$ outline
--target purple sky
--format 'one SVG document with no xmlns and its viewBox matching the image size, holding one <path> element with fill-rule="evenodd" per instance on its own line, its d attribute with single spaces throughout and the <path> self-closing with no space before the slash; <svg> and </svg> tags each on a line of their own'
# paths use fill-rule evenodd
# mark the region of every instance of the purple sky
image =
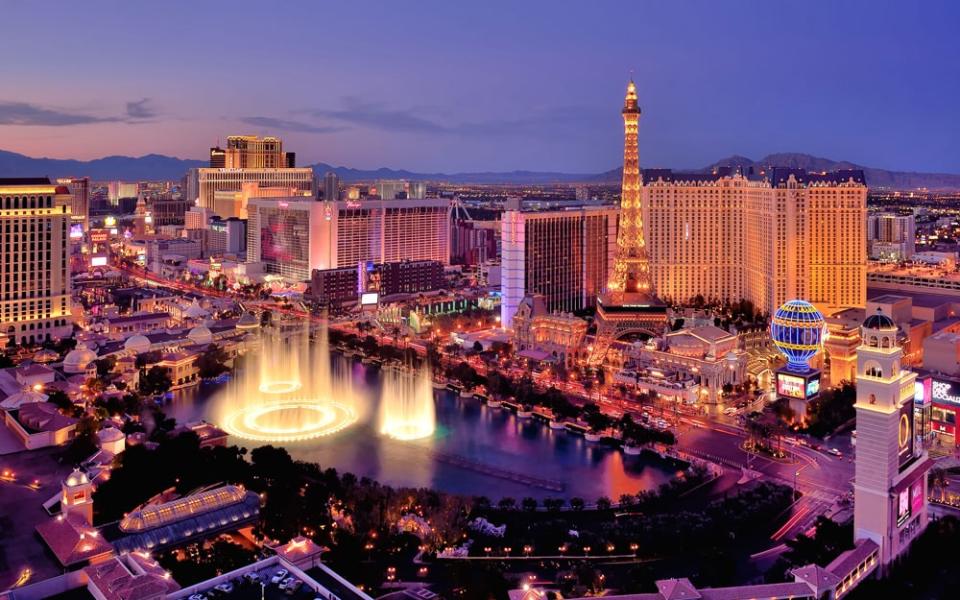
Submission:
<svg viewBox="0 0 960 600">
<path fill-rule="evenodd" d="M 37 156 L 89 159 L 105 155 L 159 153 L 202 159 L 208 147 L 234 133 L 281 135 L 301 163 L 322 162 L 364 168 L 383 166 L 428 171 L 463 171 L 529 169 L 592 173 L 617 166 L 621 159 L 620 106 L 628 74 L 633 70 L 644 114 L 641 121 L 641 161 L 644 166 L 695 167 L 734 153 L 757 159 L 770 152 L 797 151 L 891 169 L 960 172 L 960 2 L 744 2 L 450 2 L 207 2 L 42 2 L 7 0 L 0 11 L 0 148 Z"/>
</svg>

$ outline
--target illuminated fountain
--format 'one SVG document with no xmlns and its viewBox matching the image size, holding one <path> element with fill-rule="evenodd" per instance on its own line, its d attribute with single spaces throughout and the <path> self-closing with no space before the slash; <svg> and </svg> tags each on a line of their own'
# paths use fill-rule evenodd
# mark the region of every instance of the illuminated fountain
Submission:
<svg viewBox="0 0 960 600">
<path fill-rule="evenodd" d="M 395 439 L 404 441 L 425 438 L 433 435 L 435 428 L 435 410 L 431 372 L 428 366 L 422 366 L 417 373 L 409 368 L 393 368 L 385 371 L 380 402 L 380 432 Z"/>
<path fill-rule="evenodd" d="M 217 421 L 229 433 L 238 437 L 262 442 L 297 442 L 334 434 L 357 421 L 357 401 L 348 367 L 340 362 L 332 370 L 326 323 L 320 331 L 317 342 L 311 346 L 309 324 L 281 321 L 261 330 L 261 350 L 258 356 L 248 356 L 248 365 L 230 382 L 219 404 Z"/>
</svg>

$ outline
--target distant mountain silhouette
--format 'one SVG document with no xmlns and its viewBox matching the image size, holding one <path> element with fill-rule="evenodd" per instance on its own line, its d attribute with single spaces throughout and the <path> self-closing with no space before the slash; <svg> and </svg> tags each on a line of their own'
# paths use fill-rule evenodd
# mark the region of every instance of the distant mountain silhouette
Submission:
<svg viewBox="0 0 960 600">
<path fill-rule="evenodd" d="M 756 161 L 740 155 L 734 155 L 717 161 L 709 166 L 699 169 L 677 169 L 678 171 L 697 172 L 708 172 L 719 166 L 750 167 L 761 169 L 772 167 L 784 167 L 797 168 L 815 172 L 822 171 L 833 171 L 841 169 L 860 169 L 864 171 L 867 183 L 872 189 L 915 190 L 919 189 L 940 190 L 960 190 L 960 174 L 905 172 L 880 169 L 862 166 L 848 161 L 840 161 L 799 153 L 774 153 Z M 619 181 L 622 175 L 622 169 L 618 168 L 596 176 L 595 181 L 614 182 Z"/>
<path fill-rule="evenodd" d="M 0 177 L 27 176 L 46 176 L 50 177 L 87 176 L 96 181 L 121 180 L 127 181 L 146 180 L 171 180 L 181 178 L 189 168 L 207 166 L 205 161 L 182 159 L 156 154 L 150 154 L 140 157 L 110 156 L 88 161 L 65 159 L 35 158 L 11 152 L 0 150 Z"/>
<path fill-rule="evenodd" d="M 477 184 L 508 183 L 554 183 L 591 181 L 598 176 L 591 174 L 575 174 L 555 172 L 543 172 L 522 170 L 503 172 L 422 173 L 384 168 L 373 170 L 361 170 L 345 167 L 336 167 L 323 163 L 318 163 L 311 166 L 319 177 L 330 171 L 335 172 L 343 181 L 368 181 L 376 179 L 396 179 L 442 181 Z"/>
<path fill-rule="evenodd" d="M 52 177 L 87 176 L 96 181 L 178 180 L 191 168 L 207 166 L 207 161 L 184 159 L 151 153 L 142 157 L 110 156 L 88 161 L 28 157 L 21 154 L 0 150 L 0 177 L 48 176 Z M 707 172 L 718 166 L 765 167 L 774 166 L 800 168 L 812 171 L 830 171 L 840 169 L 863 169 L 869 186 L 876 189 L 914 190 L 924 188 L 932 190 L 960 190 L 960 174 L 903 172 L 865 167 L 846 161 L 840 161 L 799 153 L 780 153 L 768 155 L 757 161 L 738 155 L 727 157 L 701 169 L 676 169 L 680 171 Z M 479 184 L 503 183 L 507 184 L 582 183 L 616 183 L 621 179 L 622 169 L 618 168 L 598 174 L 583 174 L 518 170 L 505 172 L 422 173 L 384 168 L 364 170 L 319 163 L 310 165 L 321 178 L 327 171 L 334 171 L 345 181 L 368 181 L 376 179 L 395 179 L 424 180 Z"/>
</svg>

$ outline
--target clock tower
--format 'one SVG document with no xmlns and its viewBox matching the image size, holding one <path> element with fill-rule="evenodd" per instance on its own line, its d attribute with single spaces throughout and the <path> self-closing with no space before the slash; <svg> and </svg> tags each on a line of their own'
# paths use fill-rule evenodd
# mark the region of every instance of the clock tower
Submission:
<svg viewBox="0 0 960 600">
<path fill-rule="evenodd" d="M 903 552 L 927 524 L 927 473 L 932 463 L 914 433 L 914 401 L 916 374 L 901 368 L 902 350 L 897 341 L 898 330 L 892 319 L 879 310 L 864 320 L 861 332 L 862 343 L 857 350 L 856 416 L 857 438 L 855 473 L 854 540 L 871 539 L 880 546 L 881 565 L 887 565 Z"/>
</svg>

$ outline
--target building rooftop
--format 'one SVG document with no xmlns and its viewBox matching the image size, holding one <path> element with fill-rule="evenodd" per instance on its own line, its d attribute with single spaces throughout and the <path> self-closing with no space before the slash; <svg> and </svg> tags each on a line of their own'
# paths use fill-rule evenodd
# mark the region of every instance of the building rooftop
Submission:
<svg viewBox="0 0 960 600">
<path fill-rule="evenodd" d="M 60 516 L 40 523 L 36 528 L 38 534 L 63 567 L 67 567 L 85 562 L 91 559 L 108 555 L 114 551 L 112 545 L 103 538 L 96 529 L 86 523 L 80 516 L 73 514 Z"/>
</svg>

